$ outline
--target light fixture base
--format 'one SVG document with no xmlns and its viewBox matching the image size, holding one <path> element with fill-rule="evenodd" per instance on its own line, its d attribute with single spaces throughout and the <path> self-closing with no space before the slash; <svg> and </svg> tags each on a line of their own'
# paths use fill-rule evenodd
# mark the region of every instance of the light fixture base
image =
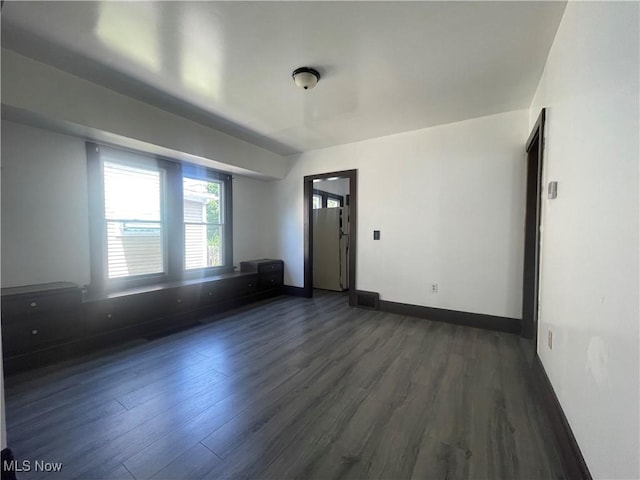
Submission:
<svg viewBox="0 0 640 480">
<path fill-rule="evenodd" d="M 310 67 L 299 67 L 292 72 L 292 77 L 294 81 L 297 86 L 306 90 L 312 89 L 317 84 L 321 77 L 319 72 L 317 70 Z"/>
</svg>

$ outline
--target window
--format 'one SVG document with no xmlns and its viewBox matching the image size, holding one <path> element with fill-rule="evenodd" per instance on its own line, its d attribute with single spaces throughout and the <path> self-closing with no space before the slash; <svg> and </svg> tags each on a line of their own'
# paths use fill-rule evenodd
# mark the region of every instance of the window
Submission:
<svg viewBox="0 0 640 480">
<path fill-rule="evenodd" d="M 91 289 L 96 290 L 115 289 L 232 271 L 231 180 L 230 175 L 197 166 L 98 145 L 87 143 L 90 197 L 91 235 Z"/>
<path fill-rule="evenodd" d="M 313 189 L 313 209 L 326 208 L 335 208 L 344 206 L 344 198 L 343 196 L 331 193 L 316 189 Z"/>
<path fill-rule="evenodd" d="M 161 216 L 161 194 L 162 172 L 157 169 L 142 168 L 110 161 L 103 161 L 104 192 L 104 229 L 106 233 L 106 248 L 107 279 L 147 274 L 163 273 L 165 269 L 165 254 Z"/>
<path fill-rule="evenodd" d="M 341 206 L 341 202 L 340 201 L 333 198 L 327 198 L 327 208 L 336 208 Z"/>
<path fill-rule="evenodd" d="M 195 179 L 183 177 L 183 194 L 185 245 L 185 269 L 190 269 L 222 266 L 224 257 L 223 246 L 223 226 L 221 204 L 222 193 L 224 188 L 222 182 Z"/>
</svg>

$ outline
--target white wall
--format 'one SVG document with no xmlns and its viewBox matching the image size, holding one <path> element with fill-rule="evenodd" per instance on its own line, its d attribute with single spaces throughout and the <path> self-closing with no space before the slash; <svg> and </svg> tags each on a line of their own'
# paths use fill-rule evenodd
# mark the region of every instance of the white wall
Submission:
<svg viewBox="0 0 640 480">
<path fill-rule="evenodd" d="M 60 281 L 68 281 L 83 285 L 89 283 L 90 274 L 89 264 L 88 200 L 85 143 L 79 139 L 17 124 L 12 122 L 2 121 L 2 286 L 6 287 Z"/>
<path fill-rule="evenodd" d="M 238 266 L 241 261 L 263 258 L 275 258 L 275 236 L 274 221 L 276 214 L 273 208 L 273 191 L 272 182 L 268 182 L 245 177 L 233 176 L 233 209 L 234 251 L 234 265 Z"/>
<path fill-rule="evenodd" d="M 524 145 L 527 135 L 527 111 L 522 110 L 305 153 L 292 159 L 293 165 L 285 180 L 274 182 L 278 215 L 277 255 L 285 261 L 285 284 L 303 287 L 303 176 L 349 169 L 358 169 L 358 206 L 357 289 L 378 291 L 384 300 L 515 318 L 521 318 L 522 265 L 524 210 Z M 430 293 L 430 282 L 439 282 L 439 294 Z M 381 241 L 372 241 L 373 229 L 381 229 Z"/>
<path fill-rule="evenodd" d="M 67 280 L 82 285 L 90 282 L 87 178 L 85 144 L 83 139 L 2 120 L 2 286 L 7 287 Z M 272 190 L 267 182 L 235 175 L 233 180 L 234 234 L 234 264 L 238 265 L 239 261 L 273 255 Z"/>
<path fill-rule="evenodd" d="M 544 181 L 558 180 L 558 199 L 543 201 L 543 223 L 538 352 L 594 478 L 639 478 L 639 404 L 639 187 L 639 2 L 569 2 L 550 53 L 530 111 L 530 126 L 542 107 L 547 107 L 547 121 Z M 546 343 L 548 329 L 554 333 L 553 351 Z"/>
</svg>

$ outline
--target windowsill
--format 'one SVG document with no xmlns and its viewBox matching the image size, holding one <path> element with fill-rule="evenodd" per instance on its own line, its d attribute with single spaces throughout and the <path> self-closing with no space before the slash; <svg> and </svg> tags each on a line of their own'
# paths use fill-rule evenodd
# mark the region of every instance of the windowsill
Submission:
<svg viewBox="0 0 640 480">
<path fill-rule="evenodd" d="M 242 272 L 229 272 L 216 274 L 200 277 L 167 282 L 157 283 L 112 291 L 88 293 L 84 294 L 83 302 L 86 303 L 96 301 L 123 297 L 171 289 L 173 288 L 200 284 L 205 283 L 218 281 L 231 278 L 242 277 L 252 275 L 252 273 Z"/>
</svg>

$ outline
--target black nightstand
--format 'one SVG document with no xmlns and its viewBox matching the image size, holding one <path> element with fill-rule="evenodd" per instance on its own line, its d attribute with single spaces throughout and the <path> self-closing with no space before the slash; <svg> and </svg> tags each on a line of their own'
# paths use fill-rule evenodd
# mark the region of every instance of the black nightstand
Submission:
<svg viewBox="0 0 640 480">
<path fill-rule="evenodd" d="M 281 290 L 283 285 L 283 261 L 274 259 L 257 259 L 255 260 L 245 261 L 240 263 L 241 272 L 254 273 L 258 273 L 258 290 L 262 291 L 274 289 Z"/>
</svg>

